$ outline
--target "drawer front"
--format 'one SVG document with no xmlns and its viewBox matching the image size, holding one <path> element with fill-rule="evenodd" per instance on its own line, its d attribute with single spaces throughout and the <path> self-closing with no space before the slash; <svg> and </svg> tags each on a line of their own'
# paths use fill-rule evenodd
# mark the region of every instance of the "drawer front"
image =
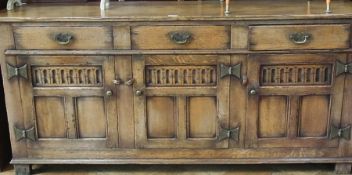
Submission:
<svg viewBox="0 0 352 175">
<path fill-rule="evenodd" d="M 280 26 L 249 26 L 249 50 L 279 50 L 302 49 L 340 49 L 349 48 L 349 33 L 350 25 L 284 25 Z"/>
<path fill-rule="evenodd" d="M 133 49 L 225 49 L 229 48 L 230 39 L 229 38 L 230 31 L 229 27 L 223 26 L 140 26 L 132 28 L 132 41 Z"/>
<path fill-rule="evenodd" d="M 95 26 L 93 27 L 15 27 L 14 32 L 15 40 L 17 49 L 112 49 L 112 34 L 111 29 L 105 27 Z"/>
</svg>

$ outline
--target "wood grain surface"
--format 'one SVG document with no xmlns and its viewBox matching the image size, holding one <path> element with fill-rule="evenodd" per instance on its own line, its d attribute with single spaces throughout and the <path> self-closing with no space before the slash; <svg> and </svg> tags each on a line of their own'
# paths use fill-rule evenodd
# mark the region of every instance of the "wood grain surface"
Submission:
<svg viewBox="0 0 352 175">
<path fill-rule="evenodd" d="M 327 19 L 348 18 L 352 16 L 352 10 L 351 1 L 339 0 L 332 2 L 334 8 L 332 14 L 326 15 L 325 10 L 326 6 L 324 1 L 310 1 L 309 6 L 307 1 L 295 0 L 285 0 L 278 3 L 274 0 L 248 1 L 237 1 L 231 2 L 230 7 L 231 14 L 225 15 L 223 9 L 223 4 L 218 1 L 204 1 L 200 3 L 196 1 L 186 1 L 178 2 L 174 1 L 154 2 L 145 2 L 141 1 L 133 2 L 114 2 L 110 4 L 109 10 L 105 11 L 100 11 L 99 4 L 95 2 L 90 3 L 64 4 L 66 3 L 56 4 L 30 4 L 15 11 L 6 12 L 5 10 L 0 12 L 0 21 L 24 21 L 28 20 L 39 21 L 96 21 L 97 19 L 100 21 L 190 21 L 188 20 L 214 21 L 227 20 L 225 21 L 250 20 L 260 20 L 264 19 L 268 20 L 285 19 Z M 20 18 L 26 15 L 26 19 Z"/>
</svg>

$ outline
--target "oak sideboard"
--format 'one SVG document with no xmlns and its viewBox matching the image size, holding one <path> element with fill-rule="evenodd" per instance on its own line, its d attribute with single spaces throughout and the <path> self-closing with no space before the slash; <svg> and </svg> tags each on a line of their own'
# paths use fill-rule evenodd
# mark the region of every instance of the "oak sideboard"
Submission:
<svg viewBox="0 0 352 175">
<path fill-rule="evenodd" d="M 351 45 L 352 1 L 333 1 L 331 7 L 333 13 L 325 13 L 325 1 L 295 1 L 253 0 L 253 1 L 231 1 L 229 14 L 224 14 L 224 4 L 217 1 L 133 2 L 112 2 L 108 10 L 100 11 L 99 3 L 55 4 L 30 4 L 18 7 L 11 11 L 0 11 L 0 56 L 13 155 L 11 163 L 15 165 L 16 173 L 22 175 L 31 174 L 31 164 L 226 164 L 335 163 L 336 173 L 350 173 L 352 162 L 352 142 L 351 137 L 352 111 L 352 49 Z"/>
</svg>

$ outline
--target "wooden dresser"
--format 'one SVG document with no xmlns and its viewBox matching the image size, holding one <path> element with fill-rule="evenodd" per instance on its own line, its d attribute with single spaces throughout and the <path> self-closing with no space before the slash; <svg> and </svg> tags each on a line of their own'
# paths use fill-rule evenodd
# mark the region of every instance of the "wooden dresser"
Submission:
<svg viewBox="0 0 352 175">
<path fill-rule="evenodd" d="M 352 163 L 352 141 L 350 137 L 352 121 L 352 49 L 351 45 L 352 1 L 333 1 L 331 14 L 325 14 L 325 1 L 231 1 L 230 15 L 224 15 L 224 5 L 218 1 L 206 2 L 195 1 L 175 2 L 113 2 L 108 10 L 100 11 L 98 3 L 64 4 L 29 4 L 11 11 L 0 11 L 0 52 L 13 154 L 13 161 L 17 174 L 30 174 L 30 164 L 246 164 L 277 163 L 336 163 L 336 173 L 350 173 Z"/>
</svg>

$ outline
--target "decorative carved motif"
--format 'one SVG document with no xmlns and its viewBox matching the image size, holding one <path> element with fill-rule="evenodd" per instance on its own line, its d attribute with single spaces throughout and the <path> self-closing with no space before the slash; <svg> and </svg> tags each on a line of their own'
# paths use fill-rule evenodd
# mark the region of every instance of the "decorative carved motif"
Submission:
<svg viewBox="0 0 352 175">
<path fill-rule="evenodd" d="M 99 66 L 32 66 L 32 72 L 33 86 L 38 87 L 97 87 L 103 85 L 102 68 Z"/>
<path fill-rule="evenodd" d="M 146 85 L 149 86 L 211 86 L 216 85 L 217 79 L 217 75 L 216 66 L 146 66 Z"/>
<path fill-rule="evenodd" d="M 332 69 L 332 65 L 265 65 L 261 67 L 260 74 L 260 81 L 261 85 L 317 85 L 327 85 L 331 84 Z"/>
</svg>

